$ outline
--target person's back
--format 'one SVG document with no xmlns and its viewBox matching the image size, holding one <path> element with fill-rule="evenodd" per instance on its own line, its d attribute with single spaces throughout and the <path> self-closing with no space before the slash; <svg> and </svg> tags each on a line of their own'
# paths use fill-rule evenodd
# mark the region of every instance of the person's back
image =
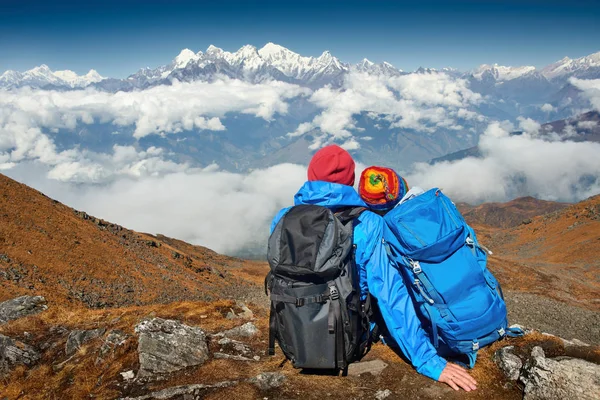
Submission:
<svg viewBox="0 0 600 400">
<path fill-rule="evenodd" d="M 391 265 L 383 244 L 383 236 L 385 225 L 381 217 L 373 212 L 365 211 L 355 221 L 353 240 L 355 247 L 355 259 L 358 269 L 362 300 L 370 293 L 376 298 L 381 313 L 386 321 L 399 321 L 395 325 L 391 324 L 390 334 L 401 347 L 403 352 L 410 360 L 417 371 L 435 380 L 445 382 L 457 390 L 459 386 L 466 390 L 475 390 L 475 382 L 462 368 L 449 363 L 437 354 L 421 327 L 401 278 Z M 295 196 L 294 201 L 295 205 L 310 204 L 325 206 L 335 211 L 349 207 L 367 207 L 353 187 L 354 181 L 354 163 L 348 152 L 333 144 L 322 149 L 315 154 L 308 168 L 308 179 Z M 405 295 L 402 301 L 392 304 L 386 294 L 393 290 L 399 291 Z M 271 226 L 272 230 L 290 208 L 285 208 L 278 213 Z"/>
</svg>

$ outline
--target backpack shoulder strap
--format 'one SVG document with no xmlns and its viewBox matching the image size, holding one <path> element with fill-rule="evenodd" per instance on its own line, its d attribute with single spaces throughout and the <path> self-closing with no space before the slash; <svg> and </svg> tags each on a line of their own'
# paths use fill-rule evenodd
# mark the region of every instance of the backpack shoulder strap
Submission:
<svg viewBox="0 0 600 400">
<path fill-rule="evenodd" d="M 344 225 L 349 222 L 360 216 L 363 212 L 368 209 L 364 207 L 349 207 L 336 212 L 334 214 Z"/>
</svg>

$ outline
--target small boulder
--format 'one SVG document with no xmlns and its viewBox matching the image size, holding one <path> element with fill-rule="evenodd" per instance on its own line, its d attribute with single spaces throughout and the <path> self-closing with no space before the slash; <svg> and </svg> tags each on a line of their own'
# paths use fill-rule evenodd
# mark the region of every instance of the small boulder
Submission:
<svg viewBox="0 0 600 400">
<path fill-rule="evenodd" d="M 129 337 L 129 335 L 120 330 L 111 330 L 107 336 L 104 342 L 100 348 L 96 364 L 103 362 L 106 356 L 110 353 L 114 353 L 118 347 L 123 346 Z"/>
<path fill-rule="evenodd" d="M 248 308 L 246 304 L 240 301 L 236 302 L 236 306 L 240 308 L 242 311 L 238 313 L 235 313 L 232 308 L 228 313 L 226 317 L 228 319 L 253 319 L 254 315 L 252 311 Z"/>
<path fill-rule="evenodd" d="M 225 337 L 223 337 L 217 342 L 221 347 L 220 351 L 231 354 L 232 353 L 236 353 L 240 355 L 248 355 L 251 351 L 249 346 L 241 342 Z"/>
<path fill-rule="evenodd" d="M 134 379 L 135 375 L 134 371 L 132 370 L 128 370 L 130 371 L 122 372 L 119 374 L 122 376 L 123 380 L 128 381 Z"/>
<path fill-rule="evenodd" d="M 530 400 L 597 399 L 600 392 L 600 365 L 595 364 L 579 359 L 565 357 L 554 359 L 546 358 L 542 348 L 537 346 L 532 349 L 531 357 L 526 363 L 520 378 L 521 382 L 525 384 L 523 400 Z"/>
<path fill-rule="evenodd" d="M 103 335 L 106 331 L 106 329 L 102 328 L 90 330 L 75 330 L 70 332 L 66 344 L 65 350 L 67 357 L 73 354 L 84 344 Z"/>
<path fill-rule="evenodd" d="M 365 373 L 369 373 L 376 376 L 381 374 L 388 364 L 379 359 L 374 359 L 376 360 L 357 362 L 359 363 L 353 363 L 348 366 L 348 376 L 359 376 Z"/>
<path fill-rule="evenodd" d="M 514 354 L 514 346 L 507 346 L 502 348 L 495 352 L 494 357 L 494 361 L 503 372 L 508 379 L 512 381 L 518 381 L 523 363 L 518 356 Z"/>
<path fill-rule="evenodd" d="M 47 309 L 46 301 L 43 296 L 28 296 L 26 295 L 0 303 L 0 324 L 26 316 L 35 314 L 43 311 Z"/>
<path fill-rule="evenodd" d="M 286 377 L 282 373 L 276 372 L 263 372 L 253 378 L 250 378 L 248 381 L 256 385 L 260 389 L 266 391 L 275 388 L 280 387 L 286 381 Z"/>
<path fill-rule="evenodd" d="M 248 322 L 242 325 L 219 333 L 217 336 L 234 337 L 252 337 L 260 331 L 258 329 L 252 322 Z"/>
<path fill-rule="evenodd" d="M 28 345 L 13 339 L 7 336 L 0 334 L 0 377 L 6 374 L 16 366 L 21 365 L 31 366 L 39 360 L 41 356 L 35 349 Z"/>
<path fill-rule="evenodd" d="M 185 325 L 178 321 L 156 318 L 141 322 L 134 330 L 139 334 L 138 349 L 140 366 L 139 375 L 146 376 L 177 371 L 187 367 L 201 365 L 209 358 L 209 353 L 205 333 L 202 329 Z"/>
</svg>

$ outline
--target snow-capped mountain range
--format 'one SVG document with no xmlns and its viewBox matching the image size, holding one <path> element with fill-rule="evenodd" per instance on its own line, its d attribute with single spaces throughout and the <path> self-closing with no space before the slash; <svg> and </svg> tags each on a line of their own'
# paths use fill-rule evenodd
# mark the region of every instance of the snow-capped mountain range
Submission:
<svg viewBox="0 0 600 400">
<path fill-rule="evenodd" d="M 35 88 L 44 88 L 48 87 L 73 89 L 82 88 L 101 81 L 105 79 L 96 71 L 92 69 L 86 74 L 81 76 L 70 70 L 52 71 L 47 65 L 43 64 L 30 70 L 21 73 L 13 70 L 9 70 L 0 75 L 0 87 L 9 88 L 25 86 L 29 86 Z"/>
<path fill-rule="evenodd" d="M 13 88 L 27 86 L 39 88 L 77 89 L 89 86 L 110 91 L 139 89 L 162 84 L 169 84 L 175 79 L 180 81 L 211 80 L 218 76 L 222 76 L 254 82 L 262 82 L 268 80 L 278 80 L 295 83 L 310 87 L 318 87 L 328 84 L 335 86 L 342 83 L 344 75 L 353 71 L 386 76 L 396 76 L 408 73 L 386 62 L 377 64 L 365 59 L 357 64 L 344 63 L 327 51 L 316 57 L 305 57 L 277 44 L 269 43 L 259 49 L 250 45 L 244 46 L 235 52 L 229 52 L 212 45 L 204 52 L 185 49 L 170 63 L 156 68 L 143 68 L 125 79 L 104 78 L 92 69 L 85 75 L 80 76 L 72 71 L 51 71 L 48 66 L 43 65 L 24 72 L 6 71 L 0 77 L 0 88 Z M 540 69 L 530 66 L 511 67 L 494 64 L 485 64 L 471 71 L 462 72 L 449 68 L 439 71 L 475 81 L 495 84 L 523 80 L 545 81 L 557 85 L 564 84 L 570 77 L 585 78 L 600 78 L 600 52 L 576 59 L 565 58 Z M 435 69 L 420 68 L 414 73 L 428 73 L 436 71 Z"/>
</svg>

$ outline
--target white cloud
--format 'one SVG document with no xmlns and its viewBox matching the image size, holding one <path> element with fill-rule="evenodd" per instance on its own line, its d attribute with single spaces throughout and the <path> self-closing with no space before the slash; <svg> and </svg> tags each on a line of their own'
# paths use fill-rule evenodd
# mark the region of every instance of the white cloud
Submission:
<svg viewBox="0 0 600 400">
<path fill-rule="evenodd" d="M 530 118 L 518 117 L 517 119 L 519 122 L 519 128 L 525 132 L 535 135 L 536 134 L 538 134 L 541 128 L 541 124 L 539 122 L 535 121 Z"/>
<path fill-rule="evenodd" d="M 583 96 L 587 98 L 590 102 L 592 106 L 598 111 L 600 111 L 600 79 L 583 80 L 583 79 L 572 78 L 568 81 L 579 89 L 583 91 Z"/>
<path fill-rule="evenodd" d="M 598 127 L 598 122 L 596 121 L 591 120 L 587 121 L 580 121 L 577 123 L 577 127 L 580 129 L 587 130 L 592 130 Z"/>
<path fill-rule="evenodd" d="M 471 91 L 466 80 L 453 78 L 443 73 L 421 74 L 411 74 L 395 77 L 375 76 L 357 72 L 347 75 L 342 88 L 337 89 L 327 86 L 315 91 L 309 100 L 323 110 L 312 122 L 302 124 L 290 136 L 300 135 L 313 128 L 319 128 L 324 135 L 316 138 L 312 147 L 317 148 L 332 141 L 347 142 L 353 138 L 352 130 L 356 130 L 354 116 L 363 112 L 371 119 L 383 119 L 390 122 L 390 128 L 412 129 L 423 132 L 433 132 L 440 127 L 452 130 L 462 130 L 459 120 L 470 120 L 483 121 L 484 117 L 468 109 L 482 100 L 480 95 Z"/>
<path fill-rule="evenodd" d="M 426 188 L 439 187 L 445 190 L 454 200 L 470 202 L 475 204 L 486 201 L 505 201 L 514 198 L 529 195 L 548 200 L 563 201 L 578 201 L 600 192 L 600 149 L 600 143 L 546 141 L 527 133 L 510 137 L 509 132 L 498 123 L 492 123 L 480 138 L 479 146 L 484 158 L 468 158 L 454 162 L 445 162 L 433 165 L 422 163 L 417 164 L 406 175 L 409 184 Z"/>
<path fill-rule="evenodd" d="M 551 112 L 556 111 L 556 108 L 551 105 L 552 104 L 546 103 L 540 107 L 541 111 L 546 112 Z"/>
</svg>

